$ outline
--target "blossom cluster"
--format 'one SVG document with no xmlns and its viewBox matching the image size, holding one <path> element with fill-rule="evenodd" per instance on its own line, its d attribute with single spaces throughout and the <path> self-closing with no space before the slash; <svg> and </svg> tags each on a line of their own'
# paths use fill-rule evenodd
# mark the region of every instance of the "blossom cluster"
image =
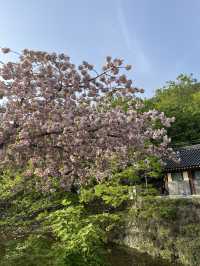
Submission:
<svg viewBox="0 0 200 266">
<path fill-rule="evenodd" d="M 63 54 L 50 53 L 25 49 L 21 53 L 17 62 L 8 62 L 1 65 L 0 70 L 0 94 L 5 97 L 4 105 L 1 109 L 0 144 L 3 149 L 1 161 L 2 166 L 9 165 L 24 168 L 24 176 L 35 176 L 40 177 L 38 186 L 46 190 L 52 187 L 52 177 L 56 178 L 56 182 L 64 189 L 70 189 L 74 183 L 87 183 L 91 176 L 95 176 L 99 183 L 110 174 L 112 159 L 117 162 L 118 167 L 125 167 L 139 156 L 155 155 L 159 157 L 166 156 L 171 152 L 168 148 L 169 141 L 164 127 L 168 127 L 173 120 L 155 110 L 142 112 L 135 94 L 144 90 L 136 88 L 125 73 L 131 69 L 131 65 L 125 65 L 122 59 L 113 59 L 108 56 L 100 74 L 95 70 L 94 66 L 85 61 L 80 66 L 75 66 L 67 55 Z M 112 99 L 122 99 L 132 103 L 125 109 L 119 105 L 112 106 Z M 12 51 L 8 48 L 2 48 L 4 54 Z M 163 128 L 156 128 L 157 121 L 162 124 Z"/>
</svg>

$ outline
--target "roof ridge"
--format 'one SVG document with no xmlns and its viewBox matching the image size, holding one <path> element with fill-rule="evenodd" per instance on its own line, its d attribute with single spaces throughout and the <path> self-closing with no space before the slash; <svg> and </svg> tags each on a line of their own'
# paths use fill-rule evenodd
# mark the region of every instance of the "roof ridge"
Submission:
<svg viewBox="0 0 200 266">
<path fill-rule="evenodd" d="M 193 144 L 195 145 L 190 145 L 181 147 L 179 150 L 187 150 L 200 149 L 200 144 Z"/>
</svg>

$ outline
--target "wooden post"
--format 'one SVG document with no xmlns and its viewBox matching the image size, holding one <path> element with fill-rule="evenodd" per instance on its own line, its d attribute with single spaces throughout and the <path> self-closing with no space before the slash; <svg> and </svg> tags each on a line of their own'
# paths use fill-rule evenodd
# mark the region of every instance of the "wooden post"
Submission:
<svg viewBox="0 0 200 266">
<path fill-rule="evenodd" d="M 170 172 L 168 173 L 167 174 L 167 179 L 168 183 L 171 182 L 172 182 L 172 177 Z"/>
<path fill-rule="evenodd" d="M 196 194 L 196 190 L 195 185 L 193 181 L 192 171 L 190 170 L 188 170 L 189 183 L 190 183 L 191 194 Z"/>
</svg>

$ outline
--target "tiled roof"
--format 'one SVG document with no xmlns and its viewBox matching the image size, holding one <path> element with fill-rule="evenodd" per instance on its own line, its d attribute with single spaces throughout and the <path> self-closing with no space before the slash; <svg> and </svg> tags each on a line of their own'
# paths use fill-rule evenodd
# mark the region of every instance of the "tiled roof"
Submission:
<svg viewBox="0 0 200 266">
<path fill-rule="evenodd" d="M 200 144 L 196 145 L 195 145 L 184 147 L 182 148 L 177 151 L 177 157 L 180 158 L 179 162 L 178 162 L 171 160 L 167 161 L 166 163 L 165 170 L 175 170 L 182 169 L 195 168 L 200 167 Z"/>
</svg>

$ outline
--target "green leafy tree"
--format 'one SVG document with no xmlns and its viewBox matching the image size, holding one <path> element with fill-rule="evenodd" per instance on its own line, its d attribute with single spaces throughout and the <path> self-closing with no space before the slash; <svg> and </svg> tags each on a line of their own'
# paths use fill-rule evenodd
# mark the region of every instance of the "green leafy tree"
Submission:
<svg viewBox="0 0 200 266">
<path fill-rule="evenodd" d="M 1 177 L 0 205 L 1 211 L 0 224 L 1 266 L 7 265 L 34 266 L 46 265 L 57 266 L 79 266 L 84 265 L 95 266 L 106 265 L 106 246 L 109 240 L 109 235 L 115 225 L 119 223 L 122 214 L 117 210 L 125 201 L 129 200 L 128 193 L 128 186 L 119 184 L 119 180 L 114 182 L 108 181 L 101 184 L 92 184 L 89 186 L 81 189 L 79 194 L 68 192 L 54 192 L 43 194 L 35 190 L 32 186 L 25 187 L 20 191 L 15 192 L 14 189 L 16 185 L 15 178 L 18 182 L 21 180 L 20 173 L 15 174 L 7 171 Z"/>
<path fill-rule="evenodd" d="M 98 183 L 91 177 L 91 183 L 86 186 L 82 186 L 78 193 L 64 192 L 59 190 L 46 193 L 41 193 L 31 184 L 32 180 L 26 180 L 26 184 L 22 188 L 21 183 L 23 179 L 20 172 L 5 171 L 1 176 L 0 181 L 0 207 L 1 211 L 0 222 L 0 235 L 1 257 L 0 266 L 14 266 L 18 265 L 23 266 L 38 266 L 42 265 L 57 266 L 94 266 L 107 265 L 107 246 L 113 231 L 116 227 L 123 223 L 123 218 L 132 199 L 135 200 L 133 190 L 136 185 L 140 194 L 146 191 L 140 189 L 142 186 L 144 173 L 148 174 L 148 180 L 150 184 L 152 179 L 156 179 L 159 175 L 159 162 L 154 158 L 149 158 L 149 165 L 144 164 L 142 160 L 135 165 L 119 171 L 113 170 L 113 174 L 102 183 Z M 20 190 L 16 190 L 17 184 L 20 184 Z M 146 194 L 151 192 L 149 188 Z"/>
<path fill-rule="evenodd" d="M 169 129 L 168 127 L 168 134 L 172 139 L 173 144 L 182 145 L 196 143 L 200 143 L 200 83 L 190 75 L 184 75 L 182 74 L 174 81 L 167 82 L 166 86 L 162 88 L 157 90 L 154 97 L 150 99 L 144 101 L 146 109 L 150 109 L 154 108 L 165 113 L 168 117 L 175 117 L 175 121 Z"/>
</svg>

